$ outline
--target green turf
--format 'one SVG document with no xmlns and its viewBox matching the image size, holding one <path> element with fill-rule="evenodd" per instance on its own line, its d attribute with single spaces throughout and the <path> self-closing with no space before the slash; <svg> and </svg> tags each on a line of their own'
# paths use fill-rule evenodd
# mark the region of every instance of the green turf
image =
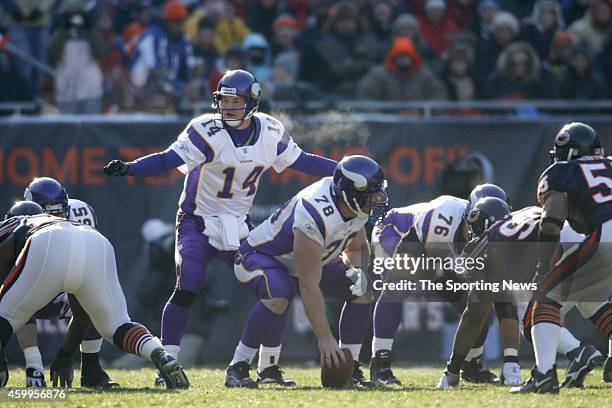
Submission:
<svg viewBox="0 0 612 408">
<path fill-rule="evenodd" d="M 192 386 L 188 391 L 167 391 L 153 388 L 154 369 L 130 370 L 109 370 L 110 375 L 122 385 L 122 390 L 102 393 L 78 388 L 70 391 L 67 402 L 54 404 L 0 401 L 0 407 L 40 407 L 44 406 L 97 407 L 136 407 L 140 408 L 169 406 L 174 407 L 204 406 L 211 407 L 225 406 L 230 407 L 319 407 L 327 406 L 350 407 L 374 407 L 378 408 L 415 406 L 422 407 L 435 406 L 453 408 L 468 408 L 476 406 L 495 408 L 505 406 L 556 407 L 590 407 L 597 408 L 610 406 L 612 399 L 612 384 L 603 384 L 601 368 L 588 375 L 585 389 L 562 390 L 558 396 L 542 395 L 510 395 L 505 387 L 469 384 L 464 382 L 457 390 L 437 391 L 433 389 L 443 368 L 408 368 L 396 369 L 395 374 L 404 382 L 402 387 L 371 390 L 348 389 L 344 390 L 324 390 L 320 388 L 319 369 L 312 368 L 286 367 L 286 376 L 298 381 L 298 387 L 290 389 L 267 386 L 254 390 L 226 389 L 223 385 L 223 370 L 207 368 L 191 369 L 187 370 Z M 12 369 L 8 387 L 21 386 L 24 371 Z M 524 379 L 528 374 L 527 370 L 523 370 Z M 76 371 L 75 378 L 79 378 Z"/>
</svg>

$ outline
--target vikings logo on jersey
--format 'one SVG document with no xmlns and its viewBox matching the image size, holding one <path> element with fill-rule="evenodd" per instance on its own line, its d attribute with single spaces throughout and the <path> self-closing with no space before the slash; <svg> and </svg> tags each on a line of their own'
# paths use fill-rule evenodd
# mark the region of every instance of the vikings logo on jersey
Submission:
<svg viewBox="0 0 612 408">
<path fill-rule="evenodd" d="M 280 208 L 249 234 L 247 243 L 259 253 L 266 254 L 274 257 L 286 266 L 292 276 L 297 274 L 293 257 L 294 230 L 298 230 L 323 247 L 321 263 L 325 264 L 337 258 L 363 228 L 368 220 L 368 216 L 355 217 L 345 221 L 341 215 L 336 203 L 337 199 L 332 188 L 333 182 L 331 178 L 327 177 L 301 191 L 292 199 Z"/>
</svg>

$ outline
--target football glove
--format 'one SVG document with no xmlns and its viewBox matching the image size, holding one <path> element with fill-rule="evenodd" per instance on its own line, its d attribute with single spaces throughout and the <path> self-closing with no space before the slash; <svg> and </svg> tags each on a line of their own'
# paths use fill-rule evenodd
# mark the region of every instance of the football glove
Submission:
<svg viewBox="0 0 612 408">
<path fill-rule="evenodd" d="M 125 176 L 130 174 L 130 169 L 129 165 L 119 160 L 113 160 L 107 164 L 103 169 L 104 173 L 108 176 Z"/>
<path fill-rule="evenodd" d="M 354 296 L 358 297 L 362 296 L 367 292 L 368 286 L 368 282 L 366 273 L 360 268 L 352 267 L 346 271 L 346 277 L 354 283 L 349 288 Z"/>
<path fill-rule="evenodd" d="M 74 370 L 71 358 L 56 356 L 50 368 L 50 372 L 52 384 L 53 387 L 58 387 L 58 379 L 59 381 L 59 387 L 66 388 L 71 388 L 74 377 Z"/>
</svg>

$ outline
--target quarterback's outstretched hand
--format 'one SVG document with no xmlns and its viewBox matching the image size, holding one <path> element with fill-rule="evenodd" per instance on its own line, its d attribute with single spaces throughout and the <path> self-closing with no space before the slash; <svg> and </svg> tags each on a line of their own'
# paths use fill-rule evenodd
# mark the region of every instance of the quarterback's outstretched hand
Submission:
<svg viewBox="0 0 612 408">
<path fill-rule="evenodd" d="M 103 169 L 104 173 L 108 176 L 124 176 L 129 175 L 130 171 L 130 166 L 125 163 L 119 160 L 111 160 Z"/>
</svg>

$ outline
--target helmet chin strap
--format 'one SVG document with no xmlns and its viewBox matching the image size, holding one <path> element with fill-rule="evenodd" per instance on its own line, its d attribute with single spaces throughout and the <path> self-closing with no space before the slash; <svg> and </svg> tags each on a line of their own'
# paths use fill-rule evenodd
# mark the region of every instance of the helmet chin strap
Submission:
<svg viewBox="0 0 612 408">
<path fill-rule="evenodd" d="M 366 214 L 360 207 L 356 200 L 354 198 L 353 200 L 354 208 L 350 203 L 350 202 L 347 197 L 345 191 L 342 191 L 343 199 L 344 201 L 351 210 L 355 213 L 357 217 L 369 217 L 369 214 Z"/>
</svg>

